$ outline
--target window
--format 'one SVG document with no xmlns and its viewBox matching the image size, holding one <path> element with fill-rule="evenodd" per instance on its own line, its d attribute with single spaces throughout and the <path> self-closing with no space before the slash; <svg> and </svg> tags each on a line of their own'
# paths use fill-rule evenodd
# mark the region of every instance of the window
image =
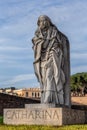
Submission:
<svg viewBox="0 0 87 130">
<path fill-rule="evenodd" d="M 26 92 L 26 97 L 28 97 L 28 92 Z"/>
<path fill-rule="evenodd" d="M 37 96 L 35 92 L 35 98 Z"/>
<path fill-rule="evenodd" d="M 40 96 L 39 92 L 38 94 L 38 98 Z"/>
<path fill-rule="evenodd" d="M 32 97 L 34 97 L 34 93 L 32 91 Z"/>
</svg>

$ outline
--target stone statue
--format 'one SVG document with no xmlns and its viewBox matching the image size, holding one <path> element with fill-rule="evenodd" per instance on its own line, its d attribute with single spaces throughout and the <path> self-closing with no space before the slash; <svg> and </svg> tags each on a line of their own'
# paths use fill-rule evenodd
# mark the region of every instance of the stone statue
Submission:
<svg viewBox="0 0 87 130">
<path fill-rule="evenodd" d="M 32 40 L 33 44 L 34 56 L 35 59 L 34 63 L 34 67 L 35 73 L 39 82 L 40 82 L 41 92 L 41 103 L 47 104 L 50 103 L 61 105 L 71 106 L 70 105 L 70 97 L 69 78 L 70 70 L 69 55 L 69 43 L 67 37 L 59 31 L 55 25 L 54 25 L 49 17 L 45 15 L 41 15 L 38 19 L 37 23 L 38 27 L 35 33 L 35 35 L 33 39 Z"/>
</svg>

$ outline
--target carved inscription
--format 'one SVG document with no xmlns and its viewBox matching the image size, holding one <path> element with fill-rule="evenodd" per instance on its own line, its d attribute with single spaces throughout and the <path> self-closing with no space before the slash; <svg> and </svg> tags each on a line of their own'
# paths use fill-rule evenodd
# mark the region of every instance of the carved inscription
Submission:
<svg viewBox="0 0 87 130">
<path fill-rule="evenodd" d="M 5 117 L 10 120 L 15 119 L 32 119 L 36 120 L 39 119 L 43 119 L 47 120 L 50 119 L 54 119 L 55 121 L 55 119 L 59 120 L 59 114 L 57 110 L 42 110 L 34 109 L 36 110 L 31 110 L 25 109 L 27 110 L 20 110 L 22 109 L 18 110 L 14 109 L 15 110 L 7 110 L 5 113 Z"/>
<path fill-rule="evenodd" d="M 67 108 L 31 108 L 27 109 L 4 109 L 4 124 L 20 125 L 22 124 L 35 125 L 50 125 L 57 126 L 72 124 L 84 124 L 85 120 L 85 111 L 76 110 Z"/>
</svg>

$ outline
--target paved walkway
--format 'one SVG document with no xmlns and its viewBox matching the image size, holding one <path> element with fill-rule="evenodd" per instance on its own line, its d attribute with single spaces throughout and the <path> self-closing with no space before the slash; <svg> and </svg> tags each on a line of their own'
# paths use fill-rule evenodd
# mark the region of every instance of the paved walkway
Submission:
<svg viewBox="0 0 87 130">
<path fill-rule="evenodd" d="M 73 105 L 87 105 L 87 96 L 85 97 L 71 97 L 71 101 Z"/>
</svg>

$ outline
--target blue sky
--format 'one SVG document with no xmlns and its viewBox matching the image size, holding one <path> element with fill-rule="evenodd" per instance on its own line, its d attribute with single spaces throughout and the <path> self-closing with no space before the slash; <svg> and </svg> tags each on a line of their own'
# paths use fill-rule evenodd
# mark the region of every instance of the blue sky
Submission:
<svg viewBox="0 0 87 130">
<path fill-rule="evenodd" d="M 0 88 L 14 86 L 18 88 L 23 88 L 40 86 L 34 74 L 33 63 L 34 60 L 33 55 L 32 44 L 31 40 L 37 27 L 36 23 L 39 16 L 40 15 L 44 14 L 49 16 L 52 20 L 52 21 L 58 28 L 61 31 L 67 36 L 70 42 L 70 52 L 71 70 L 71 74 L 77 73 L 80 72 L 87 72 L 87 20 L 87 0 L 2 0 L 4 1 L 0 1 Z"/>
</svg>

